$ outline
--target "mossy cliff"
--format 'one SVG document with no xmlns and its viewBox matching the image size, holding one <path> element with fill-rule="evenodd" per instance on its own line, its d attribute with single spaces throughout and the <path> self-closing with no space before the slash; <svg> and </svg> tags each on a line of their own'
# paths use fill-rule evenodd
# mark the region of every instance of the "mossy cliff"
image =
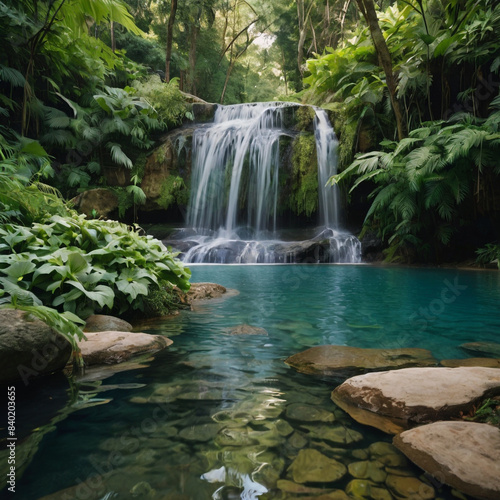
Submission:
<svg viewBox="0 0 500 500">
<path fill-rule="evenodd" d="M 316 149 L 314 133 L 314 124 L 315 111 L 312 107 L 296 105 L 284 109 L 284 121 L 287 132 L 280 140 L 280 178 L 279 215 L 288 214 L 310 217 L 314 216 L 318 208 L 318 187 Z M 184 213 L 189 200 L 189 191 L 191 176 L 192 137 L 197 124 L 175 129 L 163 136 L 161 144 L 147 157 L 144 169 L 141 186 L 147 197 L 147 203 L 141 208 L 143 219 L 147 212 L 178 209 Z M 207 117 L 205 112 L 202 121 L 206 121 Z M 232 176 L 227 172 L 227 179 Z M 245 200 L 240 200 L 242 205 Z"/>
</svg>

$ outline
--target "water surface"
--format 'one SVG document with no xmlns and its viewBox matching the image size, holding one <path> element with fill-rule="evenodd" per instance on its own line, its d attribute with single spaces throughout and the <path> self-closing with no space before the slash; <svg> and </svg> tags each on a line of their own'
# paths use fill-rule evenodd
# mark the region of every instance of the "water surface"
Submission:
<svg viewBox="0 0 500 500">
<path fill-rule="evenodd" d="M 347 465 L 360 460 L 374 459 L 373 442 L 390 442 L 390 436 L 356 423 L 329 400 L 334 382 L 296 373 L 283 362 L 288 356 L 312 346 L 327 344 L 382 348 L 417 347 L 429 349 L 437 359 L 468 357 L 459 344 L 474 341 L 498 341 L 500 329 L 500 275 L 492 272 L 339 265 L 298 265 L 226 266 L 192 266 L 193 282 L 211 281 L 239 291 L 237 295 L 196 305 L 194 309 L 162 322 L 150 331 L 171 337 L 175 344 L 157 355 L 148 368 L 116 374 L 101 384 L 117 388 L 95 393 L 96 384 L 81 385 L 91 400 L 112 399 L 108 403 L 74 411 L 44 436 L 29 467 L 18 481 L 19 498 L 34 500 L 69 487 L 67 498 L 150 498 L 161 499 L 298 498 L 291 494 L 285 496 L 276 486 L 278 479 L 290 479 L 288 469 L 302 448 L 314 449 Z M 229 328 L 247 323 L 267 330 L 268 335 L 230 336 Z M 310 485 L 316 488 L 345 489 L 353 477 L 347 473 L 340 481 Z M 326 425 L 339 430 L 340 439 L 321 439 L 317 431 Z M 419 477 L 421 472 L 400 458 L 395 470 Z M 445 500 L 455 498 L 446 487 L 435 494 Z M 297 417 L 304 406 L 309 409 L 310 416 Z M 325 420 L 307 420 L 314 413 Z"/>
</svg>

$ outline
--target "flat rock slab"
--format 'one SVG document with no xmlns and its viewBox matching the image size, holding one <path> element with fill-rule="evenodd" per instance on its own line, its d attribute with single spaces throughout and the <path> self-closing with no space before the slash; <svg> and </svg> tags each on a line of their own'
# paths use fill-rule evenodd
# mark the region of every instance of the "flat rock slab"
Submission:
<svg viewBox="0 0 500 500">
<path fill-rule="evenodd" d="M 473 342 L 471 343 L 467 343 L 460 345 L 461 348 L 470 353 L 475 354 L 483 355 L 496 358 L 500 358 L 500 344 L 492 342 Z"/>
<path fill-rule="evenodd" d="M 394 443 L 410 460 L 440 481 L 449 485 L 468 495 L 485 500 L 498 500 L 500 496 L 500 429 L 487 424 L 454 421 L 452 422 L 437 422 L 412 429 L 404 432 L 394 438 Z"/>
<path fill-rule="evenodd" d="M 144 333 L 138 333 L 114 331 L 106 331 L 102 332 L 93 332 L 85 334 L 87 339 L 78 342 L 84 361 L 86 365 L 109 364 L 120 363 L 136 355 L 148 352 L 152 352 L 160 350 L 172 344 L 172 340 L 159 335 L 152 335 Z"/>
<path fill-rule="evenodd" d="M 286 359 L 285 363 L 291 366 L 301 373 L 329 376 L 350 376 L 362 373 L 419 366 L 437 366 L 437 361 L 428 350 L 415 348 L 397 349 L 367 349 L 347 346 L 325 345 L 313 347 Z"/>
<path fill-rule="evenodd" d="M 376 427 L 386 432 L 396 434 L 415 425 L 458 417 L 461 411 L 467 412 L 476 404 L 486 398 L 500 394 L 500 371 L 494 368 L 472 367 L 460 367 L 456 368 L 413 368 L 361 375 L 347 380 L 333 391 L 331 397 L 334 402 L 352 416 L 358 422 Z"/>
</svg>

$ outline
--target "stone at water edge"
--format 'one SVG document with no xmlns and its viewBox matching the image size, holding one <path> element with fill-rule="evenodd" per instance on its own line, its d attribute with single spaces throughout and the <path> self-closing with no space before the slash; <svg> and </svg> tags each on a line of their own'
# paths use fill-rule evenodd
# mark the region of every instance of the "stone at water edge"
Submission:
<svg viewBox="0 0 500 500">
<path fill-rule="evenodd" d="M 212 299 L 221 297 L 228 292 L 224 286 L 214 283 L 201 282 L 203 283 L 192 283 L 188 292 L 183 292 L 175 286 L 174 290 L 178 295 L 181 303 L 187 305 L 192 305 L 193 301 Z"/>
<path fill-rule="evenodd" d="M 128 359 L 135 355 L 150 352 L 158 351 L 172 344 L 172 340 L 160 335 L 152 335 L 144 333 L 139 333 L 112 331 L 106 331 L 104 332 L 93 332 L 85 334 L 86 338 L 78 342 L 83 359 L 86 365 L 119 363 Z"/>
<path fill-rule="evenodd" d="M 71 356 L 72 348 L 69 342 L 44 322 L 32 315 L 24 311 L 11 309 L 0 310 L 0 364 L 1 368 L 0 383 L 22 378 L 26 385 L 36 376 L 63 369 Z"/>
<path fill-rule="evenodd" d="M 98 314 L 94 314 L 87 318 L 84 329 L 84 332 L 95 332 L 112 331 L 131 332 L 133 328 L 131 324 L 126 321 L 116 317 L 109 315 Z"/>
<path fill-rule="evenodd" d="M 491 425 L 469 422 L 453 421 L 437 422 L 412 429 L 395 436 L 394 443 L 408 458 L 439 481 L 447 484 L 468 495 L 485 500 L 498 500 L 500 496 L 500 429 Z"/>
<path fill-rule="evenodd" d="M 396 434 L 415 425 L 451 418 L 459 417 L 460 412 L 468 412 L 472 407 L 486 398 L 500 394 L 500 371 L 495 368 L 469 367 L 457 368 L 412 368 L 361 375 L 349 379 L 333 391 L 331 397 L 334 402 L 360 423 L 373 426 L 388 433 Z"/>
<path fill-rule="evenodd" d="M 301 373 L 332 376 L 351 375 L 368 372 L 419 366 L 437 366 L 437 361 L 428 350 L 415 348 L 397 349 L 368 349 L 346 346 L 325 345 L 314 347 L 285 359 L 285 363 L 291 366 Z"/>
</svg>

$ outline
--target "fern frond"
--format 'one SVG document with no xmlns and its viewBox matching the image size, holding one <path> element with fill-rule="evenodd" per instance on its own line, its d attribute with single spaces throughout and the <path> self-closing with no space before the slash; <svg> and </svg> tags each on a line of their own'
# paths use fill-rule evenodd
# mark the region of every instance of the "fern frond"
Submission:
<svg viewBox="0 0 500 500">
<path fill-rule="evenodd" d="M 120 145 L 116 143 L 109 142 L 105 146 L 110 150 L 111 156 L 114 162 L 119 165 L 131 169 L 133 166 L 133 164 L 129 157 L 124 153 Z"/>
</svg>

